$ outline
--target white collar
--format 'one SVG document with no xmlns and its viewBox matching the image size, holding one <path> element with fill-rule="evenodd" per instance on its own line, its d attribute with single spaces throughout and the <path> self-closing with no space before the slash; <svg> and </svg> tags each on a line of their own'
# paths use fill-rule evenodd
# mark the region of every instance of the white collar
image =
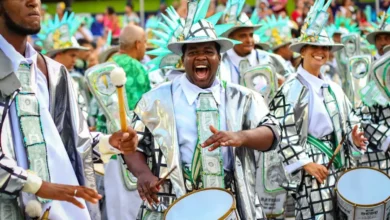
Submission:
<svg viewBox="0 0 390 220">
<path fill-rule="evenodd" d="M 251 53 L 246 56 L 243 57 L 238 55 L 234 50 L 234 47 L 226 52 L 230 59 L 230 60 L 234 66 L 238 68 L 239 66 L 240 61 L 244 59 L 248 59 L 248 60 L 251 65 L 251 66 L 255 66 L 257 63 L 256 51 L 254 48 L 251 52 Z"/>
<path fill-rule="evenodd" d="M 297 70 L 298 74 L 302 76 L 302 77 L 311 87 L 316 93 L 320 95 L 322 94 L 321 89 L 323 87 L 328 87 L 329 85 L 329 84 L 323 80 L 324 78 L 321 73 L 320 73 L 319 77 L 315 77 L 315 76 L 311 74 L 300 65 Z"/>
<path fill-rule="evenodd" d="M 15 48 L 4 39 L 2 35 L 0 35 L 0 48 L 4 53 L 11 61 L 13 66 L 13 70 L 15 73 L 18 69 L 21 62 L 26 62 L 30 64 L 38 62 L 37 61 L 37 54 L 38 54 L 32 46 L 28 43 L 27 42 L 26 48 L 26 52 L 25 57 L 15 50 Z"/>
<path fill-rule="evenodd" d="M 222 104 L 221 103 L 221 93 L 222 86 L 219 80 L 216 78 L 213 84 L 210 88 L 204 89 L 200 88 L 189 81 L 186 74 L 183 74 L 180 79 L 180 84 L 189 105 L 192 105 L 197 99 L 199 94 L 202 93 L 209 93 L 211 92 L 218 105 Z"/>
</svg>

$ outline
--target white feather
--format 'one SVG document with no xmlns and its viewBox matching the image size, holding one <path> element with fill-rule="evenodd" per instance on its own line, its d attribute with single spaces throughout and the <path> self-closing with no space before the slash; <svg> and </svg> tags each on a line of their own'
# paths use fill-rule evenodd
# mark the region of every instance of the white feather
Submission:
<svg viewBox="0 0 390 220">
<path fill-rule="evenodd" d="M 113 69 L 110 74 L 111 81 L 113 84 L 114 85 L 118 87 L 119 86 L 123 86 L 126 82 L 126 74 L 122 67 L 118 67 L 114 69 Z"/>
<path fill-rule="evenodd" d="M 41 203 L 35 200 L 32 200 L 28 202 L 26 206 L 25 211 L 31 219 L 32 218 L 40 218 L 42 212 L 42 208 Z"/>
</svg>

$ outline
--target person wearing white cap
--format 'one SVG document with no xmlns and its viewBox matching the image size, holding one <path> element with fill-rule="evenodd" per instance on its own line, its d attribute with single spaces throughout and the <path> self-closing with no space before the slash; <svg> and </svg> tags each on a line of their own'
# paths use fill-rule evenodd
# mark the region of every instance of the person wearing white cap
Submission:
<svg viewBox="0 0 390 220">
<path fill-rule="evenodd" d="M 245 13 L 241 13 L 245 3 L 245 0 L 229 0 L 223 16 L 223 23 L 234 25 L 221 35 L 239 43 L 222 55 L 222 64 L 219 73 L 221 79 L 238 84 L 244 85 L 243 80 L 246 70 L 252 67 L 263 65 L 268 65 L 274 68 L 273 74 L 279 74 L 282 76 L 286 75 L 288 67 L 286 67 L 285 62 L 279 55 L 269 53 L 263 50 L 255 49 L 255 44 L 254 33 L 262 24 L 258 24 L 259 20 L 256 10 L 249 19 Z M 268 82 L 259 82 L 256 87 L 264 87 L 264 84 L 271 84 Z"/>
<path fill-rule="evenodd" d="M 175 200 L 196 189 L 213 187 L 228 188 L 235 192 L 237 199 L 237 208 L 241 219 L 265 219 L 254 187 L 250 185 L 249 181 L 255 181 L 256 175 L 256 167 L 255 157 L 259 156 L 260 152 L 272 149 L 278 144 L 279 127 L 274 118 L 268 116 L 267 106 L 260 94 L 235 84 L 222 82 L 216 77 L 221 58 L 220 54 L 232 48 L 233 42 L 228 39 L 217 37 L 216 29 L 213 24 L 218 21 L 220 14 L 207 19 L 203 19 L 207 12 L 207 1 L 189 1 L 188 6 L 190 13 L 187 17 L 187 23 L 181 23 L 177 30 L 182 34 L 167 45 L 170 51 L 182 57 L 185 73 L 172 81 L 159 86 L 144 95 L 135 108 L 134 128 L 139 135 L 138 149 L 136 153 L 124 156 L 129 169 L 138 179 L 138 190 L 144 202 L 140 209 L 139 219 L 163 219 L 164 212 Z M 170 175 L 168 180 L 156 187 L 156 182 L 174 166 L 178 167 Z M 257 136 L 256 140 L 252 142 L 246 142 L 248 136 Z M 209 144 L 201 145 L 213 134 L 212 138 L 208 140 Z M 251 128 L 257 128 L 252 131 L 241 131 Z M 208 148 L 211 143 L 214 147 Z"/>
<path fill-rule="evenodd" d="M 87 219 L 100 220 L 100 213 L 96 204 L 101 197 L 95 190 L 96 186 L 92 161 L 92 149 L 97 143 L 92 139 L 85 121 L 76 102 L 76 96 L 72 87 L 71 78 L 66 68 L 57 62 L 37 52 L 27 40 L 28 35 L 37 34 L 41 28 L 40 0 L 0 0 L 0 157 L 0 174 L 1 178 L 0 197 L 0 219 L 50 219 L 54 220 L 65 219 Z M 117 141 L 121 140 L 123 136 L 119 135 Z"/>
<path fill-rule="evenodd" d="M 282 128 L 282 141 L 278 148 L 278 152 L 283 159 L 283 163 L 289 179 L 289 184 L 279 183 L 295 195 L 296 219 L 335 219 L 335 206 L 333 198 L 335 183 L 342 168 L 348 167 L 347 163 L 353 155 L 359 157 L 364 151 L 366 138 L 357 129 L 358 117 L 350 115 L 351 105 L 340 87 L 332 82 L 325 82 L 320 69 L 326 62 L 330 53 L 342 49 L 343 45 L 335 43 L 328 36 L 323 27 L 328 18 L 327 9 L 331 1 L 316 1 L 307 16 L 301 32 L 301 36 L 298 41 L 290 45 L 291 50 L 301 54 L 302 60 L 296 75 L 285 82 L 269 105 L 271 114 L 280 120 Z M 329 169 L 326 168 L 336 147 L 347 134 L 348 137 L 339 153 Z M 350 154 L 345 152 L 355 152 Z"/>
<path fill-rule="evenodd" d="M 377 50 L 377 54 L 375 55 L 374 59 L 377 60 L 382 56 L 384 55 L 384 47 L 388 45 L 390 45 L 390 7 L 380 18 L 380 19 L 377 25 L 374 25 L 378 28 L 366 36 L 368 42 L 371 44 L 375 45 L 375 46 Z"/>
</svg>

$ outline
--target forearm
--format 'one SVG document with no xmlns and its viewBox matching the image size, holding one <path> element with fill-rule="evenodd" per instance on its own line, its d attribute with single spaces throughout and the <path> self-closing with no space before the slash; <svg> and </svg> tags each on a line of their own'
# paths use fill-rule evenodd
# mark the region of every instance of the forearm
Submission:
<svg viewBox="0 0 390 220">
<path fill-rule="evenodd" d="M 147 166 L 146 158 L 144 154 L 144 153 L 139 152 L 135 152 L 135 153 L 124 155 L 124 159 L 130 172 L 137 177 L 146 172 L 152 173 L 148 165 Z"/>
<path fill-rule="evenodd" d="M 261 126 L 254 129 L 248 130 L 239 131 L 238 133 L 241 137 L 243 141 L 242 142 L 242 146 L 250 148 L 261 151 L 267 151 L 272 147 L 275 140 L 275 137 L 273 132 L 270 127 L 265 126 Z"/>
</svg>

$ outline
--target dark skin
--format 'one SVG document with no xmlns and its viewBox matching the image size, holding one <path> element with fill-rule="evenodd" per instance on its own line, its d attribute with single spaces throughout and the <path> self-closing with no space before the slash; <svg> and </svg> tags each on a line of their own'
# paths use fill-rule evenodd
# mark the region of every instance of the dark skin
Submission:
<svg viewBox="0 0 390 220">
<path fill-rule="evenodd" d="M 380 34 L 376 35 L 375 40 L 375 45 L 378 51 L 379 55 L 381 55 L 381 57 L 384 53 L 384 47 L 388 45 L 390 45 L 390 35 L 388 32 L 387 34 L 383 33 L 385 34 Z"/>
<path fill-rule="evenodd" d="M 40 22 L 41 18 L 40 13 L 41 2 L 38 0 L 4 0 L 0 2 L 0 33 L 15 49 L 18 52 L 24 56 L 26 51 L 27 37 L 30 34 L 38 33 L 40 29 Z M 80 186 L 76 186 L 52 183 L 43 181 L 41 187 L 36 193 L 36 195 L 42 198 L 69 202 L 81 208 L 86 208 L 75 198 L 77 197 L 96 204 L 101 197 L 96 190 Z M 37 63 L 38 67 L 46 77 L 48 80 L 48 73 L 47 68 L 42 56 L 38 56 Z"/>
<path fill-rule="evenodd" d="M 217 49 L 215 43 L 199 43 L 197 44 L 191 44 L 187 45 L 182 58 L 188 79 L 192 83 L 201 88 L 209 88 L 214 82 L 220 61 L 221 58 Z M 263 151 L 268 150 L 272 145 L 274 138 L 273 132 L 270 128 L 262 126 L 252 130 L 235 132 L 223 131 L 219 131 L 211 125 L 210 128 L 213 134 L 201 147 L 205 147 L 212 145 L 214 146 L 209 149 L 210 151 L 222 146 L 242 147 L 243 146 Z M 155 184 L 160 180 L 151 171 L 146 162 L 146 158 L 144 154 L 140 152 L 137 152 L 125 155 L 125 160 L 129 169 L 138 179 L 137 186 L 141 199 L 150 203 L 150 204 L 159 202 L 157 196 L 159 190 L 159 186 Z M 122 150 L 131 151 L 135 148 L 135 146 L 127 145 L 122 147 Z M 200 74 L 196 66 L 206 66 L 208 70 L 202 70 Z M 130 143 L 134 144 L 138 143 L 138 141 L 134 140 Z M 133 135 L 134 139 L 137 139 L 135 135 Z M 112 143 L 111 145 L 115 147 Z"/>
<path fill-rule="evenodd" d="M 233 49 L 237 54 L 238 55 L 242 57 L 249 55 L 254 48 L 255 46 L 253 35 L 254 31 L 254 28 L 240 28 L 236 30 L 229 35 L 229 38 L 239 41 L 243 42 L 240 44 L 235 45 Z"/>
<path fill-rule="evenodd" d="M 291 60 L 293 56 L 293 52 L 289 49 L 289 45 L 291 44 L 286 44 L 288 45 L 285 45 L 279 48 L 274 51 L 275 53 L 281 56 L 286 60 L 289 61 Z"/>
</svg>

